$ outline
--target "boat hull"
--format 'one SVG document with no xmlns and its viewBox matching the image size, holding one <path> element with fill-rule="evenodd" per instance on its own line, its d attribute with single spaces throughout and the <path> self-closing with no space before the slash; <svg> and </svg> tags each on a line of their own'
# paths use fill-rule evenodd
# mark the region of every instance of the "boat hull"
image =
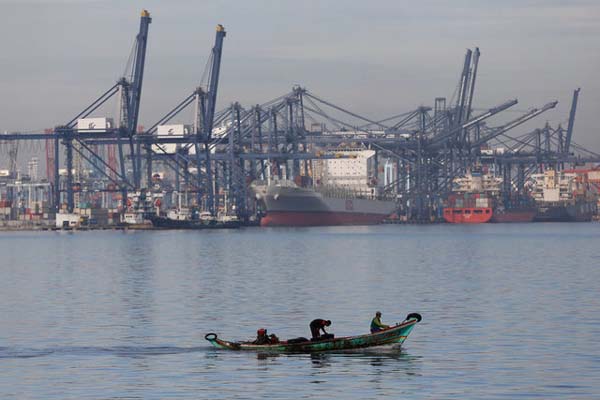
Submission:
<svg viewBox="0 0 600 400">
<path fill-rule="evenodd" d="M 409 314 L 410 318 L 403 322 L 397 325 L 376 333 L 357 336 L 337 338 L 319 341 L 309 341 L 298 343 L 291 343 L 283 342 L 276 344 L 257 345 L 246 342 L 233 342 L 220 339 L 213 333 L 209 333 L 205 337 L 211 344 L 218 348 L 223 349 L 241 351 L 245 350 L 250 351 L 262 351 L 300 353 L 347 350 L 389 345 L 392 344 L 402 344 L 406 339 L 416 324 L 421 320 L 421 316 L 416 314 Z"/>
<path fill-rule="evenodd" d="M 596 212 L 596 204 L 592 202 L 578 202 L 573 204 L 546 205 L 541 205 L 538 209 L 534 219 L 535 222 L 590 222 Z"/>
<path fill-rule="evenodd" d="M 488 207 L 446 207 L 443 211 L 443 217 L 446 222 L 457 224 L 472 224 L 485 223 L 489 222 L 493 215 L 492 209 Z"/>
<path fill-rule="evenodd" d="M 379 214 L 355 213 L 331 212 L 305 212 L 301 211 L 295 212 L 272 211 L 262 218 L 260 223 L 262 227 L 277 226 L 322 226 L 345 225 L 373 225 L 381 223 L 387 216 L 383 216 Z"/>
<path fill-rule="evenodd" d="M 489 222 L 498 223 L 503 223 L 526 222 L 532 222 L 535 217 L 537 212 L 535 208 L 524 208 L 520 209 L 496 210 L 495 209 Z"/>
<path fill-rule="evenodd" d="M 240 227 L 240 223 L 236 221 L 206 223 L 201 221 L 193 220 L 176 220 L 164 217 L 153 216 L 149 218 L 155 228 L 162 229 L 181 229 L 192 230 L 215 229 L 234 229 Z"/>
</svg>

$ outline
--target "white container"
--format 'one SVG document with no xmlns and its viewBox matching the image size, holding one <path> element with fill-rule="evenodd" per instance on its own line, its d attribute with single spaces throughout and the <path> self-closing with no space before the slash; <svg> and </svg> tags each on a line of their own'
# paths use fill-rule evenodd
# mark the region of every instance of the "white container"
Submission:
<svg viewBox="0 0 600 400">
<path fill-rule="evenodd" d="M 70 227 L 70 228 L 79 226 L 80 222 L 80 216 L 76 214 L 64 213 L 60 213 L 56 214 L 56 228 Z"/>
<path fill-rule="evenodd" d="M 589 171 L 588 174 L 588 179 L 591 181 L 600 182 L 600 171 Z"/>
<path fill-rule="evenodd" d="M 160 154 L 173 154 L 177 151 L 178 145 L 176 144 L 168 144 L 162 143 L 159 145 L 152 145 L 152 149 L 155 153 Z"/>
<path fill-rule="evenodd" d="M 114 126 L 113 120 L 109 118 L 85 118 L 81 119 L 78 119 L 77 124 L 77 130 L 81 132 L 87 132 L 100 131 L 108 129 L 112 129 Z"/>
<path fill-rule="evenodd" d="M 185 136 L 190 134 L 191 130 L 190 125 L 178 124 L 173 124 L 171 125 L 159 125 L 157 128 L 157 134 L 159 137 L 164 136 L 169 136 L 180 137 Z"/>
</svg>

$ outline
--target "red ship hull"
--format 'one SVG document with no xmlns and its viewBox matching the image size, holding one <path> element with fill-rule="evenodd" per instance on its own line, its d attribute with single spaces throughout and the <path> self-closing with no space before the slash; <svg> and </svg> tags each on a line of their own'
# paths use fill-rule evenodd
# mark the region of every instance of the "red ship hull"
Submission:
<svg viewBox="0 0 600 400">
<path fill-rule="evenodd" d="M 283 226 L 320 226 L 343 225 L 373 225 L 381 223 L 386 217 L 386 215 L 378 214 L 356 213 L 334 212 L 293 212 L 287 211 L 283 212 L 277 211 L 270 211 L 266 216 L 261 219 L 260 225 L 264 227 Z"/>
<path fill-rule="evenodd" d="M 532 222 L 535 217 L 536 213 L 535 207 L 530 209 L 520 209 L 514 210 L 494 211 L 494 212 L 490 222 L 497 223 L 526 222 Z"/>
<path fill-rule="evenodd" d="M 447 207 L 449 208 L 444 208 L 443 213 L 444 220 L 449 223 L 462 224 L 468 224 L 485 223 L 489 222 L 492 217 L 493 213 L 492 209 L 488 207 L 482 208 L 484 207 Z"/>
</svg>

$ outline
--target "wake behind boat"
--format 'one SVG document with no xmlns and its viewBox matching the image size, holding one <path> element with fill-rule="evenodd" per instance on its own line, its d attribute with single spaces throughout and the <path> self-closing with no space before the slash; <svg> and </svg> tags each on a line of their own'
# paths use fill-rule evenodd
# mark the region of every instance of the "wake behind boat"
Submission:
<svg viewBox="0 0 600 400">
<path fill-rule="evenodd" d="M 299 341 L 293 340 L 283 341 L 273 344 L 253 344 L 253 342 L 236 342 L 219 339 L 216 333 L 208 333 L 205 337 L 211 344 L 220 349 L 235 350 L 262 351 L 310 353 L 311 352 L 334 351 L 356 349 L 396 344 L 402 344 L 406 339 L 416 324 L 422 320 L 421 315 L 417 313 L 411 313 L 406 317 L 405 321 L 390 327 L 374 333 L 356 336 L 342 337 L 315 341 L 307 340 Z"/>
</svg>

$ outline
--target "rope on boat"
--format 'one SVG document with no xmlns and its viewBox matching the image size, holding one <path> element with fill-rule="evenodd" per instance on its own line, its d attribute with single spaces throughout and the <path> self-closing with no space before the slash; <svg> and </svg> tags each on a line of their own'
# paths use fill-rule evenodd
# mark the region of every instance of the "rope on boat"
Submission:
<svg viewBox="0 0 600 400">
<path fill-rule="evenodd" d="M 217 334 L 213 333 L 209 333 L 205 335 L 205 339 L 209 341 L 212 341 L 217 339 Z"/>
</svg>

